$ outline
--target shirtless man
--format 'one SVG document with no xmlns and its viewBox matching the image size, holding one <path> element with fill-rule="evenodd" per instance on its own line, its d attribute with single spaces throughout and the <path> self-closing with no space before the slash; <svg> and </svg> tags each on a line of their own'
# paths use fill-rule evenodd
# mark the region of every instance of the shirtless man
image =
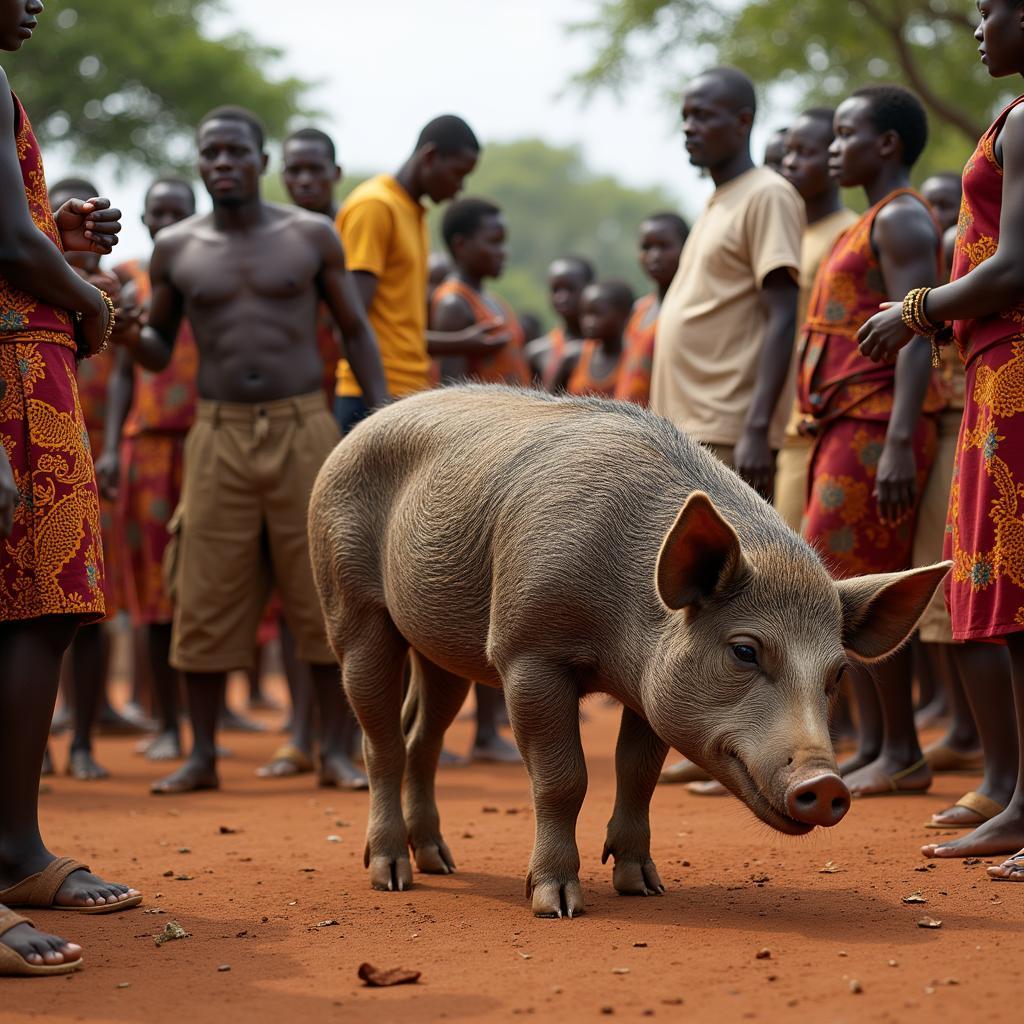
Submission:
<svg viewBox="0 0 1024 1024">
<path fill-rule="evenodd" d="M 129 344 L 136 360 L 153 371 L 167 366 L 183 315 L 190 321 L 199 351 L 197 418 L 186 445 L 183 494 L 172 525 L 177 544 L 171 575 L 176 598 L 171 663 L 185 674 L 194 739 L 192 755 L 178 771 L 152 785 L 154 793 L 178 793 L 217 787 L 215 727 L 228 671 L 251 666 L 257 626 L 272 584 L 277 584 L 300 658 L 309 663 L 321 707 L 331 707 L 343 701 L 335 659 L 327 643 L 308 556 L 305 512 L 314 477 L 340 435 L 323 399 L 321 359 L 315 342 L 318 301 L 328 304 L 346 340 L 347 357 L 371 408 L 389 400 L 375 338 L 346 268 L 343 249 L 328 219 L 261 201 L 259 180 L 267 165 L 262 127 L 255 116 L 241 108 L 221 107 L 206 115 L 198 127 L 199 172 L 213 202 L 213 211 L 165 229 L 157 238 L 150 269 L 153 291 L 148 324 Z M 321 779 L 343 785 L 366 784 L 347 757 L 352 719 L 342 714 L 330 718 L 345 723 L 339 734 L 321 736 Z"/>
</svg>

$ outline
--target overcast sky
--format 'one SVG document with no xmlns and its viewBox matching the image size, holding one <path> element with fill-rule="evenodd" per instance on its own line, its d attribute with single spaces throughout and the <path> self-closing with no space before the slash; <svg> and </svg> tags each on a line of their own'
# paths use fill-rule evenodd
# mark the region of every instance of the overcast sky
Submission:
<svg viewBox="0 0 1024 1024">
<path fill-rule="evenodd" d="M 584 105 L 578 94 L 565 91 L 570 75 L 588 64 L 594 44 L 584 35 L 567 33 L 565 26 L 591 16 L 597 0 L 489 0 L 306 0 L 285 5 L 279 0 L 231 0 L 212 28 L 221 36 L 239 28 L 287 52 L 279 70 L 322 82 L 310 98 L 325 114 L 322 125 L 335 136 L 343 166 L 352 171 L 394 170 L 408 154 L 423 123 L 442 112 L 464 115 L 485 142 L 538 136 L 555 145 L 581 144 L 589 166 L 637 186 L 660 184 L 677 196 L 682 213 L 695 215 L 711 188 L 688 164 L 681 142 L 676 102 L 665 94 L 668 71 L 649 75 L 620 99 L 603 92 Z M 143 255 L 149 248 L 137 217 L 145 180 L 133 178 L 116 184 L 103 182 L 126 212 L 126 229 L 119 256 Z M 760 140 L 772 123 L 766 118 L 756 139 Z M 211 95 L 211 106 L 232 98 Z"/>
</svg>

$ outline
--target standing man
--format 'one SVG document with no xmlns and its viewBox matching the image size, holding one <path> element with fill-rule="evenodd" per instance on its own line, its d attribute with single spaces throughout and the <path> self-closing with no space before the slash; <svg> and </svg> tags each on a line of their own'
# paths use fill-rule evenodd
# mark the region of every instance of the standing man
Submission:
<svg viewBox="0 0 1024 1024">
<path fill-rule="evenodd" d="M 687 87 L 683 103 L 683 128 L 691 164 L 707 169 L 717 188 L 690 233 L 674 280 L 665 297 L 657 325 L 650 407 L 706 445 L 768 499 L 773 495 L 776 451 L 781 448 L 791 403 L 785 390 L 795 337 L 801 243 L 804 221 L 803 203 L 792 185 L 773 171 L 753 165 L 749 139 L 757 105 L 751 79 L 736 69 L 720 66 L 700 76 Z"/>
<path fill-rule="evenodd" d="M 394 175 L 380 174 L 357 187 L 338 212 L 336 223 L 357 290 L 377 338 L 389 390 L 398 398 L 430 387 L 430 357 L 471 356 L 489 352 L 492 323 L 474 325 L 462 332 L 429 332 L 427 328 L 427 310 L 429 243 L 423 197 L 438 204 L 455 197 L 478 162 L 481 146 L 467 122 L 453 115 L 443 115 L 429 122 L 421 132 L 412 155 Z M 349 359 L 339 361 L 335 412 L 343 435 L 372 410 Z"/>
<path fill-rule="evenodd" d="M 171 663 L 185 674 L 194 739 L 193 753 L 180 769 L 152 786 L 155 793 L 179 793 L 216 787 L 216 726 L 228 671 L 251 666 L 257 627 L 272 585 L 277 585 L 301 660 L 308 661 L 322 708 L 343 701 L 337 666 L 326 637 L 308 555 L 305 512 L 315 475 L 339 436 L 321 390 L 322 365 L 316 344 L 317 305 L 326 301 L 345 336 L 349 358 L 370 409 L 390 398 L 373 333 L 366 320 L 336 235 L 325 218 L 261 201 L 260 180 L 267 164 L 262 125 L 252 113 L 237 107 L 220 107 L 205 116 L 198 127 L 199 172 L 213 202 L 213 211 L 168 228 L 158 236 L 150 268 L 153 292 L 148 324 L 131 343 L 134 358 L 149 370 L 167 367 L 183 315 L 189 319 L 199 352 L 197 417 L 186 444 L 182 500 L 171 524 L 176 543 L 170 567 L 175 600 Z M 322 773 L 330 772 L 342 784 L 361 784 L 362 778 L 347 757 L 350 735 L 322 736 Z"/>
</svg>

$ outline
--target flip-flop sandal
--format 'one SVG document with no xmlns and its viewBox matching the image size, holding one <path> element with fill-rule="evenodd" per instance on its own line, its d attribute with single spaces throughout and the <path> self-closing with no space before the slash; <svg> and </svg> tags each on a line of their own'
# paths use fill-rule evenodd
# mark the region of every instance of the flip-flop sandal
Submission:
<svg viewBox="0 0 1024 1024">
<path fill-rule="evenodd" d="M 270 762 L 256 771 L 256 775 L 261 778 L 269 779 L 288 778 L 303 774 L 311 773 L 315 767 L 311 758 L 303 751 L 293 744 L 288 743 L 283 745 L 274 753 Z M 276 765 L 289 766 L 287 771 L 274 771 Z"/>
<path fill-rule="evenodd" d="M 139 894 L 112 904 L 107 903 L 94 905 L 70 906 L 56 905 L 54 901 L 59 889 L 70 875 L 79 870 L 90 871 L 88 866 L 68 856 L 54 859 L 43 871 L 32 875 L 0 893 L 0 903 L 10 907 L 30 907 L 56 910 L 81 914 L 102 914 L 118 912 L 138 906 L 143 901 L 143 895 Z"/>
<path fill-rule="evenodd" d="M 57 964 L 34 964 L 29 962 L 10 946 L 0 942 L 0 977 L 26 977 L 69 974 L 83 967 L 83 959 Z M 8 909 L 0 909 L 0 937 L 21 923 L 33 926 L 32 921 L 19 915 Z"/>
<path fill-rule="evenodd" d="M 1022 873 L 1018 876 L 1012 877 L 1006 877 L 989 874 L 990 879 L 994 881 L 1020 883 L 1024 882 L 1024 851 L 1006 859 L 1003 863 L 1011 863 L 1018 866 L 1022 869 Z M 991 868 L 987 870 L 991 872 Z"/>
<path fill-rule="evenodd" d="M 970 791 L 952 806 L 957 807 L 963 807 L 978 815 L 981 820 L 976 822 L 940 823 L 934 820 L 925 824 L 924 828 L 945 830 L 954 829 L 973 829 L 994 817 L 1005 810 L 1004 806 L 976 791 Z"/>
<path fill-rule="evenodd" d="M 933 772 L 972 772 L 979 771 L 984 767 L 983 756 L 980 752 L 971 754 L 963 754 L 942 743 L 935 743 L 924 750 L 924 757 Z"/>
</svg>

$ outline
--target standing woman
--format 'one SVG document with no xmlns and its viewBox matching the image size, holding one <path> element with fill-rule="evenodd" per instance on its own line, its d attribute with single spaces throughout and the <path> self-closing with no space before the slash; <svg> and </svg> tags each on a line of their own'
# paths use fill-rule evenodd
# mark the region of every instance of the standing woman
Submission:
<svg viewBox="0 0 1024 1024">
<path fill-rule="evenodd" d="M 80 948 L 39 931 L 6 907 L 38 907 L 92 913 L 122 910 L 140 903 L 142 895 L 125 886 L 104 881 L 70 858 L 56 858 L 44 844 L 38 828 L 38 780 L 56 695 L 61 658 L 81 623 L 99 620 L 104 613 L 98 496 L 75 380 L 76 358 L 95 354 L 105 345 L 114 324 L 113 305 L 106 295 L 79 277 L 64 259 L 63 250 L 109 253 L 120 229 L 120 215 L 105 199 L 71 200 L 53 214 L 48 201 L 40 151 L 27 116 L 0 69 L 0 641 L 0 905 L 0 974 L 64 973 L 80 965 Z M 0 49 L 13 53 L 31 38 L 43 6 L 40 0 L 0 0 Z"/>
<path fill-rule="evenodd" d="M 963 172 L 963 196 L 951 283 L 936 289 L 917 289 L 870 319 L 859 332 L 861 351 L 875 361 L 891 359 L 914 333 L 935 335 L 949 323 L 966 367 L 966 393 L 946 529 L 945 553 L 954 563 L 946 588 L 955 640 L 1005 641 L 1010 653 L 1018 737 L 1024 739 L 1024 505 L 1020 494 L 1024 481 L 1024 95 L 1008 105 L 985 134 Z M 970 854 L 982 856 L 1020 851 L 988 871 L 994 879 L 1024 881 L 1024 759 L 1020 758 L 1015 792 L 1007 808 L 955 843 L 924 847 L 925 856 Z M 975 34 L 983 62 L 994 79 L 1024 73 L 1024 0 L 978 0 L 980 23 Z"/>
</svg>

